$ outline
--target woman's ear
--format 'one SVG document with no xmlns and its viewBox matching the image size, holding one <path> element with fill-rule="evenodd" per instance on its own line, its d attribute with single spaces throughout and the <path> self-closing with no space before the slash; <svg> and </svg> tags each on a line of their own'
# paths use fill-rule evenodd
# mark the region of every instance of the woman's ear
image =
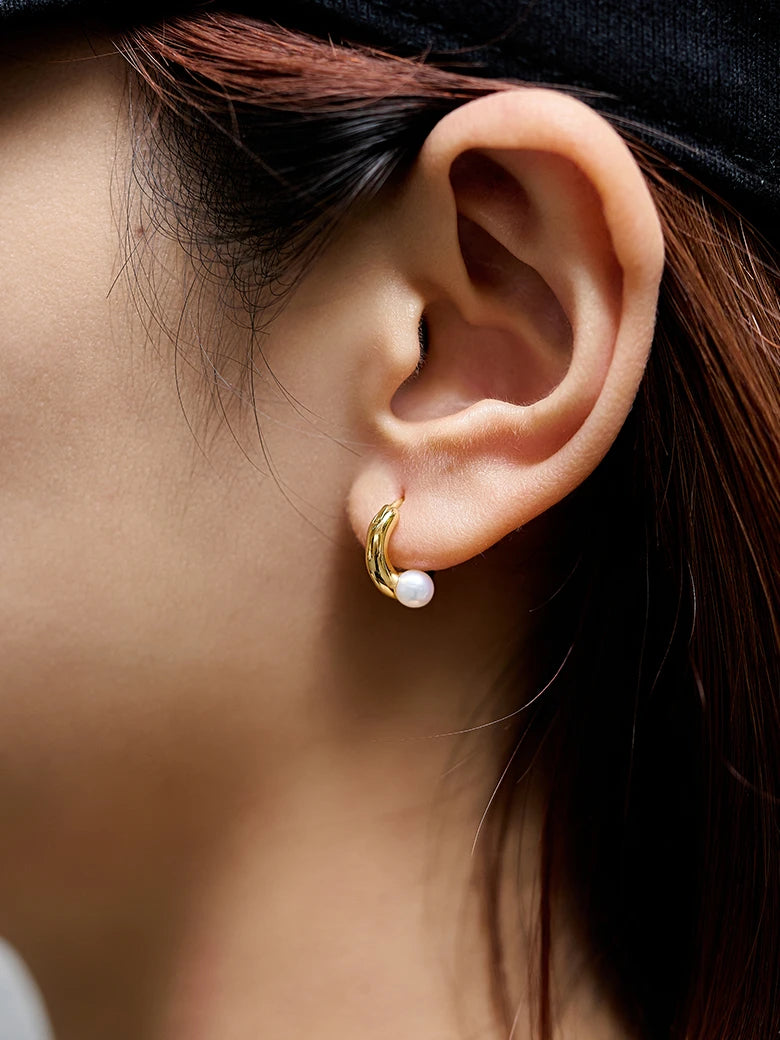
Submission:
<svg viewBox="0 0 780 1040">
<path fill-rule="evenodd" d="M 437 123 L 394 201 L 390 232 L 394 257 L 415 300 L 408 324 L 383 331 L 386 349 L 361 386 L 359 404 L 376 445 L 363 457 L 350 494 L 349 513 L 356 536 L 364 542 L 369 522 L 381 506 L 403 495 L 405 501 L 392 546 L 393 562 L 401 568 L 443 569 L 472 558 L 564 497 L 590 474 L 612 445 L 632 405 L 651 346 L 663 260 L 663 240 L 658 216 L 641 172 L 623 140 L 598 113 L 561 92 L 533 88 L 495 93 L 463 105 Z"/>
</svg>

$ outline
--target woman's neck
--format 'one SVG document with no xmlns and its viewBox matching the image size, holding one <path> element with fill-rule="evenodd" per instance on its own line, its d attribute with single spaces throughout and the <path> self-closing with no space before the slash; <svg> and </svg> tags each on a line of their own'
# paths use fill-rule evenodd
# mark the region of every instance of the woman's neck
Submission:
<svg viewBox="0 0 780 1040">
<path fill-rule="evenodd" d="M 62 724 L 26 744 L 24 769 L 11 769 L 15 815 L 4 828 L 9 851 L 0 864 L 1 930 L 25 955 L 44 992 L 58 1040 L 212 1040 L 314 1036 L 320 1040 L 505 1038 L 491 1002 L 489 949 L 482 916 L 484 892 L 473 847 L 498 774 L 502 726 L 482 725 L 505 714 L 508 706 L 489 696 L 511 646 L 517 579 L 507 569 L 503 595 L 495 559 L 493 569 L 476 563 L 439 576 L 440 609 L 426 620 L 384 603 L 381 652 L 359 639 L 360 603 L 313 630 L 306 654 L 283 657 L 276 676 L 243 668 L 188 671 L 173 661 L 167 673 L 137 654 L 119 670 L 110 660 L 86 674 L 74 667 L 59 679 L 59 704 L 104 703 L 105 711 L 88 732 Z M 526 939 L 533 926 L 539 829 L 533 798 L 525 817 L 520 874 L 507 870 L 507 932 L 507 967 L 520 1007 L 513 1040 L 528 1036 Z M 570 1006 L 578 1037 L 610 1037 L 606 1019 L 586 1033 L 593 991 L 586 976 Z M 443 604 L 485 604 L 475 616 Z M 329 616 L 314 603 L 314 619 Z M 39 692 L 51 710 L 51 690 Z"/>
</svg>

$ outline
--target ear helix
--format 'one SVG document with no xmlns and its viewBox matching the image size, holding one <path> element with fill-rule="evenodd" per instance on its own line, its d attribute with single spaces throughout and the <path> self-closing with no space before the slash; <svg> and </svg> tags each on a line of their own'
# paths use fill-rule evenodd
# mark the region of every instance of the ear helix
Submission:
<svg viewBox="0 0 780 1040">
<path fill-rule="evenodd" d="M 429 574 L 423 571 L 411 569 L 400 572 L 396 571 L 387 557 L 387 542 L 398 521 L 400 507 L 404 500 L 401 496 L 391 504 L 383 506 L 377 513 L 369 525 L 366 542 L 366 564 L 369 575 L 377 588 L 385 595 L 395 599 L 406 606 L 415 608 L 427 605 L 434 595 L 434 584 Z"/>
</svg>

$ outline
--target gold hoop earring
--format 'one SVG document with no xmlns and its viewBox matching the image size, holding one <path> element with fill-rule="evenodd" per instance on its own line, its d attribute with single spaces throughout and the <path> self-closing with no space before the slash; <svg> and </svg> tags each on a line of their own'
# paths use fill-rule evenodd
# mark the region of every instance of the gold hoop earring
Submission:
<svg viewBox="0 0 780 1040">
<path fill-rule="evenodd" d="M 418 608 L 428 604 L 434 593 L 434 584 L 430 576 L 426 572 L 413 569 L 398 572 L 389 561 L 387 554 L 387 542 L 398 521 L 400 507 L 404 500 L 402 496 L 391 504 L 383 506 L 377 513 L 369 525 L 366 542 L 366 566 L 374 584 L 383 594 L 397 600 L 407 607 Z"/>
</svg>

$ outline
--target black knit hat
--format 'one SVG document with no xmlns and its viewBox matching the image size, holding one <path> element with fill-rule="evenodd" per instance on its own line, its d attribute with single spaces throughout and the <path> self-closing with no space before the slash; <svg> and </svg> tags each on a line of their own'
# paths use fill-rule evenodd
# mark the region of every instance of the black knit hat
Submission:
<svg viewBox="0 0 780 1040">
<path fill-rule="evenodd" d="M 780 4 L 772 0 L 482 0 L 241 0 L 218 5 L 331 39 L 368 44 L 398 54 L 425 54 L 437 62 L 472 74 L 586 88 L 592 106 L 630 123 L 634 131 L 726 199 L 771 240 L 780 239 Z M 123 0 L 0 0 L 0 19 L 46 21 L 62 16 L 129 24 L 154 20 L 185 10 L 208 10 L 210 3 L 131 4 Z"/>
</svg>

